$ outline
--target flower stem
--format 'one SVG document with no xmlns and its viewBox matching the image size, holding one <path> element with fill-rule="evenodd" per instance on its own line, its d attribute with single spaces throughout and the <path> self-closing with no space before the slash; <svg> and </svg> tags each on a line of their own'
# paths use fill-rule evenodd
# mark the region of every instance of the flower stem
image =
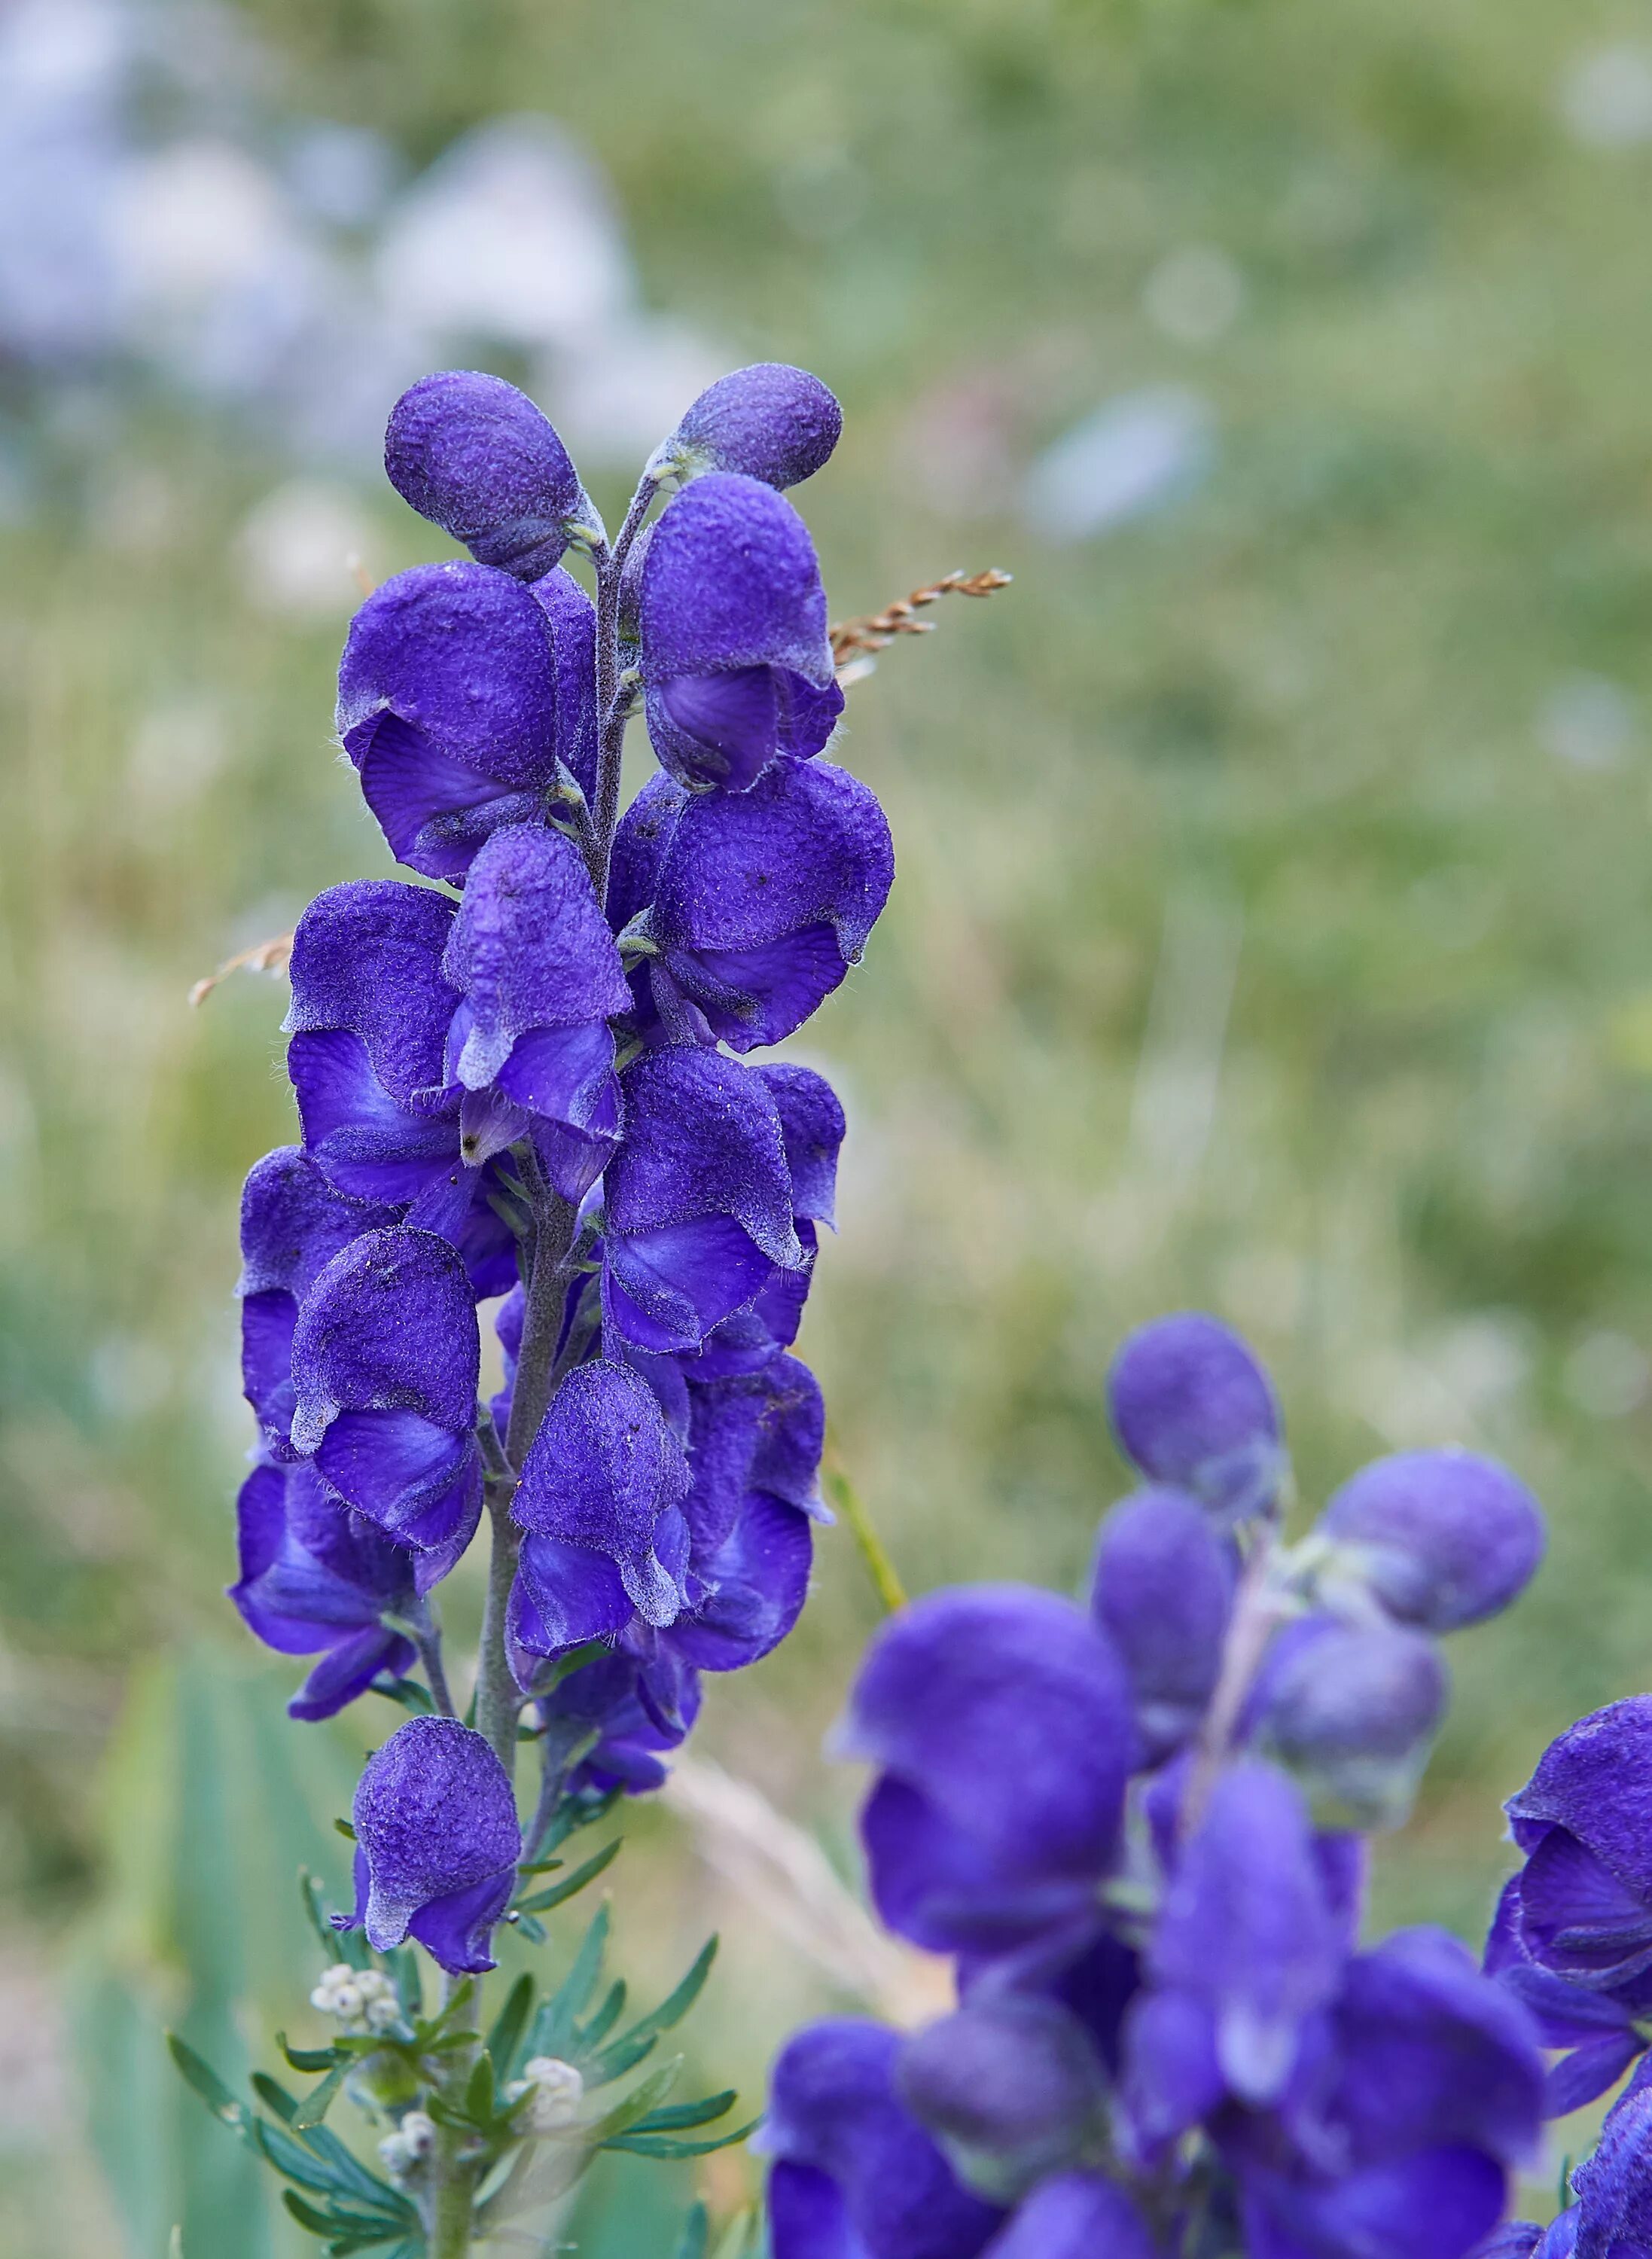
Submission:
<svg viewBox="0 0 1652 2259">
<path fill-rule="evenodd" d="M 608 867 L 617 816 L 625 726 L 630 701 L 621 696 L 619 688 L 619 607 L 621 585 L 625 560 L 658 491 L 658 480 L 644 475 L 611 547 L 595 556 L 597 584 L 595 673 L 598 726 L 598 762 L 593 819 L 602 875 L 598 888 L 599 898 L 605 901 Z"/>
<path fill-rule="evenodd" d="M 460 2128 L 438 2122 L 431 2154 L 430 2202 L 426 2224 L 428 2259 L 467 2259 L 472 2248 L 476 2174 L 474 2166 L 462 2157 L 461 2149 L 465 2137 Z M 474 2062 L 475 2048 L 467 2046 L 448 2057 L 450 2067 L 440 2083 L 445 2100 L 459 2106 Z M 452 1975 L 444 1975 L 443 2006 L 451 2001 L 458 1982 Z"/>
<path fill-rule="evenodd" d="M 1222 1765 L 1230 1752 L 1243 1707 L 1273 1632 L 1287 1612 L 1275 1572 L 1278 1557 L 1278 1527 L 1271 1514 L 1261 1521 L 1241 1577 L 1225 1640 L 1220 1677 L 1204 1721 L 1181 1808 L 1180 1828 L 1185 1839 L 1195 1832 Z"/>
</svg>

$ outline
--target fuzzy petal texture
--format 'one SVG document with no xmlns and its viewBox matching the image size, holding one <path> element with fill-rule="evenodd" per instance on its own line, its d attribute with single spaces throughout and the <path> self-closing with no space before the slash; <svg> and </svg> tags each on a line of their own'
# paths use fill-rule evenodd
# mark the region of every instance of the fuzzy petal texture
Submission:
<svg viewBox="0 0 1652 2259">
<path fill-rule="evenodd" d="M 685 1506 L 697 1555 L 715 1551 L 733 1531 L 751 1493 L 764 1493 L 807 1514 L 819 1514 L 818 1471 L 824 1442 L 824 1407 L 818 1384 L 806 1366 L 791 1357 L 776 1357 L 758 1372 L 691 1390 L 689 1450 L 693 1485 Z"/>
<path fill-rule="evenodd" d="M 1061 2174 L 1045 2182 L 1019 2207 L 1010 2223 L 988 2247 L 984 2259 L 1157 2259 L 1158 2248 L 1138 2209 L 1121 2187 L 1096 2174 L 1074 2171 Z"/>
<path fill-rule="evenodd" d="M 1275 1495 L 1285 1464 L 1280 1415 L 1271 1384 L 1258 1361 L 1239 1336 L 1211 1316 L 1186 1311 L 1152 1322 L 1129 1336 L 1114 1360 L 1108 1379 L 1109 1410 L 1119 1444 L 1129 1457 L 1155 1482 L 1188 1490 L 1222 1515 L 1238 1519 L 1267 1507 Z"/>
<path fill-rule="evenodd" d="M 294 1351 L 297 1406 L 293 1440 L 300 1450 L 314 1450 L 330 1423 L 344 1411 L 409 1411 L 452 1432 L 468 1434 L 474 1425 L 481 1344 L 474 1308 L 463 1265 L 450 1244 L 434 1234 L 402 1226 L 364 1233 L 330 1262 L 316 1280 L 299 1311 Z"/>
<path fill-rule="evenodd" d="M 694 795 L 676 823 L 660 868 L 649 923 L 650 936 L 663 953 L 652 968 L 655 1006 L 668 1028 L 687 1010 L 699 1017 L 697 1029 L 741 1051 L 781 1041 L 801 1025 L 858 961 L 894 880 L 894 857 L 888 826 L 874 795 L 849 773 L 829 763 L 780 758 L 746 792 Z"/>
<path fill-rule="evenodd" d="M 1166 1756 L 1196 1730 L 1216 1685 L 1237 1572 L 1233 1546 L 1214 1529 L 1205 1507 L 1186 1493 L 1167 1488 L 1140 1492 L 1112 1509 L 1100 1532 L 1092 1584 L 1091 1609 L 1123 1662 L 1134 1690 L 1143 1737 L 1154 1757 Z"/>
<path fill-rule="evenodd" d="M 587 508 L 573 461 L 551 424 L 526 395 L 497 376 L 474 371 L 447 371 L 424 377 L 397 400 L 387 428 L 383 460 L 389 481 L 411 507 L 465 545 L 478 561 L 531 582 L 555 567 L 568 545 L 568 527 Z"/>
<path fill-rule="evenodd" d="M 984 1993 L 908 2039 L 896 2064 L 895 2088 L 906 2107 L 936 2136 L 970 2185 L 997 2201 L 1014 2202 L 1043 2176 L 1072 2163 L 1103 2125 L 1107 2088 L 1103 2065 L 1080 2021 L 1061 2004 L 1047 1998 L 1008 1992 Z"/>
<path fill-rule="evenodd" d="M 809 372 L 785 364 L 761 363 L 744 367 L 718 379 L 694 401 L 655 460 L 685 480 L 713 470 L 744 474 L 780 490 L 803 481 L 823 466 L 837 445 L 842 429 L 842 409 L 829 388 Z"/>
<path fill-rule="evenodd" d="M 1257 1729 L 1263 1746 L 1307 1790 L 1321 1823 L 1366 1829 L 1402 1824 L 1446 1707 L 1450 1678 L 1435 1642 L 1402 1626 L 1349 1624 L 1331 1617 L 1312 1616 L 1287 1628 L 1264 1667 L 1258 1693 Z"/>
<path fill-rule="evenodd" d="M 423 1941 L 452 1970 L 493 1965 L 476 1951 L 478 1938 L 504 1908 L 522 1845 L 510 1780 L 484 1738 L 453 1719 L 421 1715 L 404 1725 L 369 1759 L 355 1793 L 352 1816 L 370 1885 L 364 1912 L 368 1942 L 380 1952 L 399 1945 L 420 1913 L 431 1913 Z"/>
<path fill-rule="evenodd" d="M 1438 1634 L 1478 1622 L 1507 1607 L 1528 1582 L 1542 1560 L 1547 1539 L 1542 1513 L 1529 1492 L 1497 1462 L 1469 1451 L 1455 1449 L 1394 1454 L 1364 1467 L 1333 1496 L 1321 1520 L 1322 1531 L 1347 1550 L 1383 1604 L 1398 1619 Z"/>
<path fill-rule="evenodd" d="M 756 1070 L 773 1099 L 780 1123 L 783 1148 L 791 1180 L 793 1213 L 796 1218 L 834 1227 L 837 1158 L 847 1128 L 843 1106 L 825 1078 L 810 1069 L 787 1061 L 760 1065 Z"/>
<path fill-rule="evenodd" d="M 501 825 L 530 820 L 556 780 L 558 759 L 576 756 L 582 716 L 564 712 L 549 616 L 532 594 L 511 576 L 479 564 L 455 561 L 413 567 L 377 589 L 353 619 L 341 665 L 337 727 L 370 805 L 398 859 L 427 876 L 459 880 L 487 835 Z"/>
<path fill-rule="evenodd" d="M 291 1035 L 346 1030 L 362 1040 L 374 1074 L 395 1105 L 408 1108 L 419 1095 L 438 1093 L 445 1080 L 443 1048 L 459 994 L 442 969 L 455 913 L 453 902 L 433 890 L 395 880 L 361 880 L 330 887 L 309 906 L 295 931 L 291 965 L 292 1000 L 283 1027 Z"/>
</svg>

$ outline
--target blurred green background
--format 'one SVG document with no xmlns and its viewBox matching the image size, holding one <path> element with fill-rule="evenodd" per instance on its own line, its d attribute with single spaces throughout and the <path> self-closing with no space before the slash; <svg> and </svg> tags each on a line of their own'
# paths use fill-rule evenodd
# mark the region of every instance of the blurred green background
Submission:
<svg viewBox="0 0 1652 2259">
<path fill-rule="evenodd" d="M 1562 1723 L 1652 1678 L 1652 904 L 1647 836 L 1652 785 L 1652 8 L 1501 0 L 241 0 L 266 110 L 374 129 L 412 175 L 480 121 L 526 109 L 572 128 L 610 177 L 645 302 L 740 360 L 785 357 L 819 370 L 845 403 L 839 455 L 801 494 L 839 618 L 959 565 L 1015 573 L 990 604 L 951 601 L 851 691 L 847 759 L 886 800 L 901 877 L 865 963 L 793 1048 L 837 1080 L 851 1115 L 837 1240 L 823 1254 L 801 1346 L 826 1385 L 837 1448 L 913 1586 L 988 1575 L 1072 1584 L 1122 1473 L 1106 1434 L 1101 1378 L 1120 1334 L 1161 1308 L 1200 1303 L 1246 1330 L 1279 1377 L 1307 1512 L 1367 1455 L 1455 1437 L 1506 1456 L 1550 1509 L 1551 1561 L 1513 1618 L 1456 1642 L 1456 1705 L 1411 1830 L 1380 1850 L 1372 1921 L 1436 1918 L 1474 1937 L 1506 1862 L 1498 1806 Z M 376 575 L 446 548 L 388 492 L 340 471 L 303 491 L 332 539 L 314 586 L 260 581 L 274 495 L 292 502 L 293 457 L 258 424 L 120 363 L 94 387 L 0 354 L 1 431 L 24 481 L 0 525 L 4 1047 L 0 1062 L 0 2249 L 161 2259 L 181 2220 L 186 2259 L 261 2259 L 293 2248 L 194 2099 L 174 2092 L 154 2032 L 176 2015 L 228 2070 L 311 2021 L 293 1864 L 340 1865 L 327 1821 L 392 1712 L 303 1729 L 223 1600 L 245 1419 L 235 1372 L 235 1201 L 249 1162 L 293 1131 L 271 981 L 238 974 L 192 1013 L 190 983 L 337 880 L 390 866 L 330 743 L 332 670 L 352 599 L 345 545 Z M 847 1998 L 672 1809 L 637 1813 L 615 1881 L 619 1961 L 644 1988 L 666 1985 L 710 1926 L 728 1942 L 692 2035 L 696 2067 L 751 2092 L 789 2022 Z M 823 1539 L 810 1611 L 782 1653 L 709 1694 L 698 1744 L 852 1869 L 852 1781 L 818 1754 L 876 1607 L 844 1531 Z M 585 2206 L 580 2248 L 651 2259 L 687 2189 L 616 2175 Z M 751 2168 L 723 2159 L 701 2178 L 726 2213 Z M 589 481 L 611 511 L 630 488 L 602 460 Z M 1138 477 L 1140 508 L 1082 494 Z"/>
</svg>

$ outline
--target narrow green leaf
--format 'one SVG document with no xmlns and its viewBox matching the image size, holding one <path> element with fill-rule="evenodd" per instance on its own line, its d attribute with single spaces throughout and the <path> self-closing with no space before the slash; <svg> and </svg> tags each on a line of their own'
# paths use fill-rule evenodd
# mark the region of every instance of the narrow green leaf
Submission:
<svg viewBox="0 0 1652 2259">
<path fill-rule="evenodd" d="M 564 1797 L 551 1824 L 536 1848 L 540 1857 L 559 1849 L 573 1834 L 600 1822 L 616 1806 L 622 1792 L 618 1788 L 597 1796 L 587 1792 Z"/>
<path fill-rule="evenodd" d="M 336 2064 L 312 2091 L 302 2099 L 291 2122 L 295 2131 L 303 2132 L 321 2123 L 341 2087 L 348 2067 L 346 2063 Z"/>
<path fill-rule="evenodd" d="M 586 2130 L 587 2140 L 595 2146 L 604 2145 L 611 2136 L 624 2133 L 665 2100 L 681 2069 L 683 2058 L 678 2056 L 654 2069 L 634 2090 Z"/>
<path fill-rule="evenodd" d="M 215 2116 L 243 2135 L 252 2114 L 248 2106 L 239 2099 L 204 2061 L 175 2034 L 166 2034 L 167 2046 L 180 2073 L 205 2102 Z"/>
<path fill-rule="evenodd" d="M 536 1945 L 545 1943 L 548 1935 L 545 1927 L 536 1916 L 518 1912 L 513 1925 L 522 1935 Z"/>
<path fill-rule="evenodd" d="M 623 1841 L 623 1837 L 616 1837 L 602 1849 L 559 1883 L 518 1903 L 518 1912 L 536 1914 L 549 1911 L 578 1893 L 606 1869 L 617 1855 Z"/>
<path fill-rule="evenodd" d="M 423 1985 L 417 1955 L 410 1944 L 398 1949 L 388 1957 L 403 2015 L 410 2026 L 417 2026 L 423 2015 Z"/>
<path fill-rule="evenodd" d="M 509 2077 L 534 2003 L 535 1989 L 532 1978 L 524 1973 L 515 1981 L 488 2035 L 485 2045 L 498 2079 L 502 2082 Z"/>
<path fill-rule="evenodd" d="M 703 2203 L 695 2203 L 686 2218 L 673 2259 L 706 2259 L 709 2237 L 709 2215 Z"/>
<path fill-rule="evenodd" d="M 474 1979 L 466 1978 L 462 1980 L 447 2002 L 434 2018 L 420 2023 L 416 2031 L 416 2042 L 424 2047 L 447 2027 L 451 2026 L 461 2012 L 470 2006 L 475 1990 Z"/>
<path fill-rule="evenodd" d="M 340 2185 L 328 2169 L 290 2136 L 256 2116 L 250 2120 L 251 2144 L 272 2169 L 304 2187 L 323 2193 L 332 2193 Z"/>
<path fill-rule="evenodd" d="M 357 1841 L 356 1832 L 352 1822 L 341 1817 L 335 1817 L 332 1823 L 335 1830 L 341 1835 L 353 1843 Z"/>
<path fill-rule="evenodd" d="M 721 2136 L 701 2141 L 684 2141 L 668 2137 L 626 2133 L 605 2140 L 599 2145 L 602 2149 L 666 2160 L 680 2161 L 707 2155 L 745 2141 L 762 2121 L 760 2118 Z"/>
<path fill-rule="evenodd" d="M 662 2033 L 677 2024 L 698 1999 L 716 1959 L 720 1942 L 715 1934 L 707 1942 L 683 1978 L 662 2004 L 641 2019 L 587 2067 L 587 2084 L 600 2085 L 619 2077 L 645 2057 Z"/>
<path fill-rule="evenodd" d="M 587 1930 L 570 1968 L 556 1992 L 541 2006 L 535 2020 L 529 2054 L 566 2056 L 572 2046 L 576 2019 L 582 2013 L 599 1976 L 609 1928 L 609 1912 L 606 1902 L 599 1907 Z"/>
<path fill-rule="evenodd" d="M 339 1935 L 332 1931 L 327 1920 L 323 1889 L 319 1880 L 306 1869 L 301 1868 L 298 1872 L 301 1898 L 306 1916 L 324 1952 L 331 1956 L 338 1951 Z"/>
<path fill-rule="evenodd" d="M 494 2113 L 495 2088 L 494 2061 L 489 2054 L 484 2051 L 474 2064 L 466 2088 L 465 2107 L 467 2114 L 479 2126 L 486 2126 Z"/>
<path fill-rule="evenodd" d="M 647 2133 L 680 2131 L 709 2122 L 726 2114 L 737 2098 L 737 2090 L 727 2090 L 695 2102 L 670 2106 L 651 2113 L 646 2119 L 636 2122 L 630 2130 L 636 2133 Z"/>
<path fill-rule="evenodd" d="M 292 2216 L 310 2234 L 329 2239 L 336 2235 L 344 2223 L 337 2217 L 324 2213 L 310 2205 L 292 2189 L 281 2191 L 281 2201 Z"/>
<path fill-rule="evenodd" d="M 369 1691 L 387 1699 L 415 1714 L 432 1714 L 436 1707 L 432 1697 L 421 1683 L 411 1678 L 382 1677 L 372 1682 Z"/>
<path fill-rule="evenodd" d="M 404 2219 L 417 2217 L 414 2206 L 401 2192 L 369 2171 L 332 2132 L 318 2124 L 302 2130 L 303 2148 L 322 2163 L 331 2174 L 331 2185 L 347 2190 L 391 2218 Z M 266 2073 L 254 2072 L 252 2082 L 261 2100 L 286 2126 L 296 2127 L 301 2105 L 296 2099 Z M 260 2126 L 263 2134 L 291 2148 L 274 2128 Z"/>
<path fill-rule="evenodd" d="M 289 2045 L 284 2032 L 278 2031 L 275 2035 L 277 2045 L 290 2068 L 303 2073 L 314 2073 L 331 2069 L 338 2059 L 338 2051 L 331 2045 L 321 2049 L 295 2049 Z"/>
<path fill-rule="evenodd" d="M 755 2206 L 741 2212 L 730 2224 L 717 2247 L 715 2259 L 753 2259 L 760 2239 L 760 2216 Z"/>
<path fill-rule="evenodd" d="M 611 1987 L 601 2006 L 577 2036 L 581 2056 L 589 2048 L 599 2046 L 617 2021 L 623 2009 L 627 1995 L 627 1987 L 623 1980 L 618 1980 Z"/>
</svg>

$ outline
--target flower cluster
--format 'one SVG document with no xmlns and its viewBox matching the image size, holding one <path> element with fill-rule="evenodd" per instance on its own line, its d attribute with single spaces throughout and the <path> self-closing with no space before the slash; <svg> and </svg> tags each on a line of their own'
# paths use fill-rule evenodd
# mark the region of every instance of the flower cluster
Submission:
<svg viewBox="0 0 1652 2259">
<path fill-rule="evenodd" d="M 318 1720 L 374 1688 L 417 1712 L 369 1759 L 354 1799 L 356 1909 L 334 1923 L 385 1956 L 416 1939 L 453 1978 L 491 1970 L 493 1931 L 567 1892 L 517 1893 L 573 1810 L 656 1785 L 697 1712 L 701 1675 L 748 1665 L 786 1636 L 807 1593 L 824 1426 L 819 1387 L 792 1351 L 833 1193 L 844 1115 L 827 1082 L 802 1065 L 749 1058 L 797 1030 L 858 960 L 894 876 L 889 831 L 872 793 L 824 755 L 842 708 L 813 543 L 783 491 L 824 463 L 839 431 L 837 403 L 804 371 L 765 365 L 714 384 L 655 454 L 611 543 L 551 424 L 515 387 L 475 372 L 430 376 L 395 407 L 386 468 L 401 495 L 470 553 L 404 571 L 369 596 L 352 624 L 339 672 L 338 733 L 386 842 L 415 878 L 336 885 L 310 903 L 293 937 L 288 1058 L 301 1137 L 253 1168 L 242 1205 L 244 1380 L 260 1443 L 239 1500 L 239 1610 L 260 1640 L 316 1660 L 291 1711 Z M 364 1957 L 330 1971 L 315 1999 L 353 2036 L 390 2032 L 417 2071 L 392 2146 L 396 2173 L 477 2185 L 512 2139 L 573 2123 L 586 2072 L 543 2048 L 509 2084 L 423 2108 L 417 2016 Z M 493 1526 L 488 1598 L 469 1717 L 454 1702 L 433 1598 L 488 1514 Z M 640 709 L 662 767 L 621 816 L 619 776 L 627 717 Z M 538 1741 L 544 1765 L 537 1813 L 524 1830 L 512 1781 L 518 1738 Z M 506 1385 L 481 1404 L 481 1305 L 493 1304 Z M 566 567 L 585 557 L 595 600 Z"/>
<path fill-rule="evenodd" d="M 956 1963 L 959 2006 L 915 2035 L 838 2019 L 796 2035 L 776 2065 L 766 2141 L 774 2259 L 1143 2259 L 1250 2254 L 1257 2259 L 1464 2259 L 1502 2219 L 1510 2168 L 1532 2154 L 1544 2107 L 1540 2032 L 1526 2006 L 1442 1931 L 1413 1928 L 1364 1949 L 1357 1941 L 1367 1833 L 1403 1818 L 1447 1697 L 1437 1635 L 1483 1620 L 1513 1600 L 1539 1563 L 1544 1532 L 1536 1503 L 1505 1468 L 1463 1450 L 1400 1453 L 1357 1472 L 1294 1547 L 1278 1535 L 1287 1467 L 1274 1391 L 1246 1345 L 1213 1319 L 1188 1313 L 1149 1325 L 1123 1345 L 1109 1380 L 1114 1430 L 1143 1485 L 1103 1521 L 1085 1602 L 1013 1585 L 937 1591 L 894 1615 L 873 1642 L 854 1687 L 837 1745 L 876 1769 L 860 1824 L 875 1906 L 891 1931 Z M 1540 1831 L 1567 1825 L 1553 1794 L 1525 1807 Z"/>
</svg>

